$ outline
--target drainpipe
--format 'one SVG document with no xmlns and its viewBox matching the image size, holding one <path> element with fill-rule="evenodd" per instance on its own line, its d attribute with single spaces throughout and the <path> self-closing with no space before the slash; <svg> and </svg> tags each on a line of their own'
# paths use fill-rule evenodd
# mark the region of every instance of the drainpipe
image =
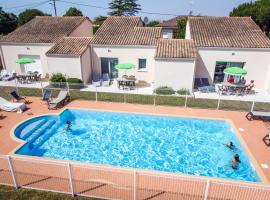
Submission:
<svg viewBox="0 0 270 200">
<path fill-rule="evenodd" d="M 0 51 L 2 64 L 3 65 L 3 69 L 6 69 L 6 66 L 4 57 L 2 49 L 2 45 L 0 45 Z"/>
</svg>

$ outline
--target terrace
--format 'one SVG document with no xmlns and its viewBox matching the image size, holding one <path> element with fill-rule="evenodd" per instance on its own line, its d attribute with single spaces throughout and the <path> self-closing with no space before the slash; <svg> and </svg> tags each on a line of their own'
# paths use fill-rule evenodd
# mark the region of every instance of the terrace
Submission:
<svg viewBox="0 0 270 200">
<path fill-rule="evenodd" d="M 261 184 L 245 183 L 238 181 L 219 179 L 212 179 L 166 173 L 152 172 L 141 170 L 137 170 L 135 186 L 137 186 L 135 191 L 136 199 L 161 198 L 165 199 L 172 198 L 192 198 L 203 198 L 207 187 L 207 179 L 210 180 L 210 184 L 208 198 L 233 199 L 245 199 L 247 193 L 254 197 L 266 200 L 269 196 L 269 192 L 270 170 L 266 167 L 270 165 L 269 159 L 270 153 L 269 148 L 263 141 L 268 131 L 269 127 L 267 123 L 260 121 L 249 121 L 245 118 L 246 112 L 175 107 L 146 105 L 116 103 L 108 102 L 103 102 L 74 100 L 65 107 L 76 108 L 87 108 L 97 110 L 124 112 L 141 113 L 208 118 L 231 119 L 254 159 L 256 169 L 264 177 L 262 185 L 265 185 L 266 189 L 262 194 L 259 189 Z M 114 167 L 100 166 L 95 165 L 72 162 L 71 167 L 72 173 L 75 180 L 73 180 L 73 190 L 77 195 L 88 196 L 96 196 L 106 198 L 130 199 L 134 197 L 133 184 L 133 170 L 123 169 Z M 73 194 L 70 190 L 68 177 L 66 174 L 66 161 L 59 161 L 48 159 L 30 159 L 25 156 L 11 155 L 11 159 L 13 164 L 18 186 L 26 188 L 32 188 L 43 189 Z M 0 122 L 0 154 L 7 155 L 20 145 L 20 142 L 13 139 L 10 134 L 11 130 L 20 122 L 38 115 L 54 113 L 60 113 L 63 109 L 50 111 L 47 107 L 47 104 L 36 97 L 29 97 L 30 102 L 28 110 L 22 114 L 2 112 L 3 116 Z M 9 173 L 4 173 L 6 168 L 4 166 L 0 173 L 0 182 L 4 184 L 12 184 L 12 179 Z M 5 157 L 0 156 L 0 162 L 5 166 Z M 83 172 L 83 174 L 78 174 L 78 170 Z M 119 181 L 119 175 L 123 178 Z"/>
</svg>

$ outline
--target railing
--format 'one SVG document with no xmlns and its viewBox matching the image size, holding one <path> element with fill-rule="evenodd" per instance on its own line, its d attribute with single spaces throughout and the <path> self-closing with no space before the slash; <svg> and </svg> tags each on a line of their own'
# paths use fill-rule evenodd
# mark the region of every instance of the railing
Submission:
<svg viewBox="0 0 270 200">
<path fill-rule="evenodd" d="M 49 85 L 45 85 L 45 83 L 32 86 L 27 84 L 21 85 L 15 85 L 15 83 L 10 83 L 14 85 L 4 86 L 0 86 L 0 96 L 10 100 L 10 92 L 16 90 L 20 95 L 27 96 L 33 96 L 42 97 L 43 93 L 45 89 L 49 89 L 53 91 L 53 96 L 56 97 L 60 89 L 60 88 L 68 90 L 72 99 L 76 99 L 98 101 L 105 101 L 114 102 L 129 103 L 138 104 L 157 105 L 172 106 L 192 108 L 216 109 L 221 110 L 249 111 L 253 110 L 260 111 L 270 111 L 270 102 L 260 102 L 256 101 L 256 95 L 251 95 L 254 99 L 247 101 L 241 100 L 241 98 L 237 98 L 240 100 L 229 100 L 223 99 L 221 95 L 220 95 L 213 99 L 205 98 L 195 98 L 195 95 L 193 93 L 189 95 L 168 95 L 146 94 L 142 94 L 136 89 L 131 91 L 127 91 L 109 92 L 111 88 L 108 88 L 108 91 L 104 91 L 104 87 L 92 87 L 90 92 L 89 87 L 86 91 L 83 84 L 77 84 L 55 83 Z"/>
<path fill-rule="evenodd" d="M 250 183 L 240 182 L 219 181 L 214 179 L 185 175 L 137 170 L 115 167 L 105 167 L 81 163 L 47 160 L 40 158 L 33 158 L 17 156 L 12 156 L 0 155 L 0 184 L 9 185 L 18 188 L 28 188 L 69 194 L 73 196 L 77 195 L 79 196 L 94 197 L 108 199 L 132 199 L 136 200 L 157 199 L 177 199 L 200 200 L 217 199 L 221 200 L 225 199 L 236 200 L 268 200 L 270 196 L 270 186 Z"/>
</svg>

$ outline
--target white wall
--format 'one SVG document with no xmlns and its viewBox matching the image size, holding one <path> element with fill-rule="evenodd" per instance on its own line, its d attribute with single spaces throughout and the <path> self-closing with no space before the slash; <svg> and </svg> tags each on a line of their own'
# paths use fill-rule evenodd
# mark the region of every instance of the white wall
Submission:
<svg viewBox="0 0 270 200">
<path fill-rule="evenodd" d="M 255 89 L 270 89 L 270 80 L 269 82 L 270 74 L 269 70 L 270 66 L 270 50 L 250 49 L 230 49 L 222 48 L 224 49 L 210 48 L 199 48 L 199 52 L 196 67 L 196 72 L 195 76 L 199 78 L 206 77 L 212 82 L 214 77 L 215 66 L 217 61 L 238 62 L 244 62 L 246 63 L 244 67 L 248 72 L 246 78 L 248 82 L 251 80 L 255 80 Z"/>
<path fill-rule="evenodd" d="M 69 36 L 72 37 L 88 37 L 93 36 L 93 27 L 92 23 L 88 20 L 86 20 L 78 26 Z"/>
<path fill-rule="evenodd" d="M 53 72 L 55 73 L 59 72 L 64 74 L 69 77 L 82 79 L 81 64 L 81 60 L 79 56 L 78 57 L 66 56 L 61 55 L 59 56 L 48 56 L 48 61 L 49 71 L 51 72 L 50 74 L 51 76 Z"/>
<path fill-rule="evenodd" d="M 91 82 L 92 73 L 91 72 L 91 67 L 90 48 L 88 48 L 81 57 L 81 61 L 82 73 L 82 79 L 84 82 L 85 83 Z"/>
<path fill-rule="evenodd" d="M 191 39 L 190 26 L 189 21 L 187 21 L 186 26 L 185 40 L 186 39 Z"/>
<path fill-rule="evenodd" d="M 20 55 L 29 55 L 40 56 L 40 58 L 42 66 L 42 71 L 43 71 L 42 75 L 43 77 L 49 72 L 48 69 L 47 58 L 45 54 L 52 46 L 51 44 L 41 45 L 21 45 L 15 44 L 17 45 L 12 45 L 4 44 L 6 45 L 1 45 L 2 50 L 5 63 L 7 69 L 13 70 L 14 69 L 17 73 L 21 73 L 21 66 L 18 64 L 16 64 L 16 60 L 18 59 Z"/>
<path fill-rule="evenodd" d="M 117 58 L 119 59 L 119 63 L 130 63 L 136 65 L 135 69 L 127 71 L 127 75 L 135 75 L 136 79 L 139 80 L 143 80 L 149 83 L 152 83 L 154 79 L 154 70 L 155 62 L 154 58 L 155 54 L 155 47 L 149 47 L 127 46 L 95 46 L 93 47 L 92 56 L 92 61 L 93 59 L 92 65 L 93 71 L 97 73 L 101 73 L 101 63 L 100 58 L 102 57 Z M 147 66 L 146 71 L 139 71 L 138 68 L 138 60 L 139 58 L 143 58 L 147 59 Z M 121 77 L 124 73 L 124 71 L 120 71 L 119 73 L 119 77 Z"/>
<path fill-rule="evenodd" d="M 154 76 L 155 74 L 154 88 L 156 88 L 162 86 L 168 86 L 173 88 L 177 90 L 184 88 L 190 90 L 188 91 L 193 91 L 193 86 L 195 70 L 195 60 L 179 59 L 157 59 L 155 63 L 155 71 Z"/>
</svg>

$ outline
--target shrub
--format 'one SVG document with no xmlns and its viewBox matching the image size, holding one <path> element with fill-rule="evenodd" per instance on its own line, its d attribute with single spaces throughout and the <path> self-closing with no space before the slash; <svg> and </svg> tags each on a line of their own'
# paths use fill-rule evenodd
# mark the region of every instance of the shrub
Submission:
<svg viewBox="0 0 270 200">
<path fill-rule="evenodd" d="M 176 92 L 180 95 L 189 95 L 190 94 L 189 90 L 185 88 L 182 88 L 180 89 Z"/>
<path fill-rule="evenodd" d="M 76 83 L 74 84 L 78 83 L 82 83 L 83 81 L 77 78 L 68 78 L 67 81 L 69 83 Z"/>
<path fill-rule="evenodd" d="M 175 94 L 175 92 L 171 87 L 163 86 L 162 87 L 158 87 L 155 91 L 156 94 L 166 95 L 170 95 Z"/>
<path fill-rule="evenodd" d="M 55 73 L 55 75 L 54 73 L 50 79 L 50 82 L 66 82 L 66 80 L 65 76 L 61 73 Z"/>
</svg>

